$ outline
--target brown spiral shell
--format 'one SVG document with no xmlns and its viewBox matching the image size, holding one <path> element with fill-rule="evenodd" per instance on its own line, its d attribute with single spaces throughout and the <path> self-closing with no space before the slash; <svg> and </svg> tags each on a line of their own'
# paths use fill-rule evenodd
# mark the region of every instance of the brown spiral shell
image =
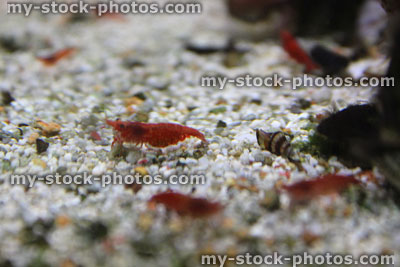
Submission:
<svg viewBox="0 0 400 267">
<path fill-rule="evenodd" d="M 292 153 L 292 149 L 291 146 L 290 141 L 286 134 L 280 131 L 276 132 L 266 132 L 260 129 L 256 130 L 257 141 L 261 148 L 267 150 L 276 155 L 281 156 L 287 157 L 291 157 Z"/>
</svg>

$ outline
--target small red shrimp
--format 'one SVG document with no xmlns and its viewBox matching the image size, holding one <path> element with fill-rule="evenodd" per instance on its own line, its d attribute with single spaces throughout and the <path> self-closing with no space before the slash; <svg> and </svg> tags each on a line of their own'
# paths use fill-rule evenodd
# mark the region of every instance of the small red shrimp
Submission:
<svg viewBox="0 0 400 267">
<path fill-rule="evenodd" d="M 90 134 L 90 136 L 93 140 L 97 141 L 101 141 L 101 137 L 96 131 L 92 131 Z"/>
<path fill-rule="evenodd" d="M 189 137 L 195 137 L 201 140 L 205 143 L 207 143 L 204 135 L 197 130 L 186 126 L 170 123 L 150 123 L 134 122 L 115 120 L 117 121 L 106 120 L 106 123 L 114 128 L 115 134 L 112 146 L 117 143 L 122 145 L 124 142 L 131 143 L 141 146 L 141 145 L 146 144 L 156 148 L 164 148 L 171 145 L 175 145 Z"/>
<path fill-rule="evenodd" d="M 37 57 L 37 59 L 47 66 L 51 66 L 54 65 L 60 60 L 69 56 L 75 52 L 76 50 L 77 49 L 72 47 L 70 48 L 66 48 L 58 51 L 48 56 L 41 57 Z"/>
<path fill-rule="evenodd" d="M 282 43 L 284 50 L 288 53 L 290 57 L 299 63 L 305 65 L 306 69 L 305 71 L 308 73 L 316 69 L 319 69 L 319 66 L 315 63 L 313 61 L 310 57 L 298 43 L 295 38 L 294 38 L 290 32 L 283 30 L 281 32 L 281 37 Z"/>
<path fill-rule="evenodd" d="M 160 204 L 165 205 L 166 209 L 174 211 L 183 216 L 188 216 L 194 218 L 202 218 L 209 217 L 216 214 L 222 210 L 223 206 L 217 202 L 211 202 L 204 198 L 196 198 L 189 195 L 185 195 L 180 193 L 172 192 L 164 192 L 154 195 L 149 201 L 149 207 L 153 208 L 155 205 Z"/>
<path fill-rule="evenodd" d="M 358 180 L 352 176 L 345 176 L 334 174 L 328 174 L 321 177 L 311 180 L 301 181 L 291 185 L 284 185 L 282 189 L 286 191 L 290 196 L 292 200 L 299 202 L 304 202 L 320 196 L 336 194 L 341 192 L 347 188 L 352 185 L 357 185 L 361 183 Z"/>
</svg>

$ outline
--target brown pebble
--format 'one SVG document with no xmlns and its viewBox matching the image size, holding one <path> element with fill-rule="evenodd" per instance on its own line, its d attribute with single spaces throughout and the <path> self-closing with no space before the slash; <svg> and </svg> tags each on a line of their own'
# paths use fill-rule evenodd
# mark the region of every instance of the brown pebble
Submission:
<svg viewBox="0 0 400 267">
<path fill-rule="evenodd" d="M 134 105 L 138 106 L 142 104 L 144 101 L 138 97 L 134 96 L 135 97 L 129 97 L 131 98 L 124 99 L 125 106 L 128 107 Z"/>
<path fill-rule="evenodd" d="M 154 222 L 154 220 L 152 216 L 148 214 L 140 214 L 139 218 L 138 219 L 137 224 L 141 230 L 146 231 L 150 230 Z"/>
<path fill-rule="evenodd" d="M 60 227 L 64 227 L 70 224 L 71 223 L 71 219 L 68 216 L 64 215 L 59 215 L 56 219 L 56 225 Z"/>
<path fill-rule="evenodd" d="M 310 231 L 306 230 L 305 230 L 302 235 L 302 238 L 304 242 L 307 246 L 311 246 L 316 242 L 320 240 L 321 238 L 320 236 Z"/>
<path fill-rule="evenodd" d="M 46 161 L 45 163 L 43 160 L 42 160 L 38 158 L 34 158 L 32 161 L 33 164 L 41 167 L 44 169 L 48 168 L 47 167 Z"/>
<path fill-rule="evenodd" d="M 140 167 L 136 167 L 134 170 L 135 172 L 141 174 L 143 176 L 148 175 L 148 172 L 146 168 L 142 166 L 138 166 Z"/>
<path fill-rule="evenodd" d="M 47 137 L 55 136 L 56 135 L 60 132 L 61 128 L 62 127 L 58 124 L 53 122 L 47 123 L 39 120 L 37 123 L 38 127 L 42 130 L 42 134 Z"/>
<path fill-rule="evenodd" d="M 137 112 L 137 110 L 132 106 L 128 106 L 127 105 L 126 110 L 128 114 L 133 114 Z"/>
<path fill-rule="evenodd" d="M 272 189 L 264 192 L 265 196 L 259 201 L 259 204 L 264 208 L 268 210 L 272 211 L 276 210 L 280 208 L 280 200 L 278 192 L 276 190 Z"/>
<path fill-rule="evenodd" d="M 31 144 L 33 144 L 37 142 L 35 141 L 39 138 L 39 134 L 36 132 L 32 133 L 28 138 L 28 143 Z"/>
<path fill-rule="evenodd" d="M 353 212 L 353 207 L 351 205 L 347 205 L 343 211 L 343 217 L 347 218 L 351 216 L 352 215 L 354 211 Z"/>
<path fill-rule="evenodd" d="M 127 189 L 131 189 L 133 192 L 134 193 L 136 194 L 137 193 L 142 189 L 142 185 L 140 184 L 135 183 L 131 184 L 125 184 L 125 188 Z"/>
<path fill-rule="evenodd" d="M 75 267 L 77 266 L 72 260 L 68 259 L 64 261 L 63 261 L 60 266 L 63 267 Z"/>
</svg>

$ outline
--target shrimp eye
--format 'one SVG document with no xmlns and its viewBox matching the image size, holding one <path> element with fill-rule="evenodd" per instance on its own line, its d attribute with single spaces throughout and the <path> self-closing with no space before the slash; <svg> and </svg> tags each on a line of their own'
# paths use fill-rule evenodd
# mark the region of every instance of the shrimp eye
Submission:
<svg viewBox="0 0 400 267">
<path fill-rule="evenodd" d="M 124 124 L 120 124 L 120 128 L 124 129 L 125 127 L 125 125 Z"/>
</svg>

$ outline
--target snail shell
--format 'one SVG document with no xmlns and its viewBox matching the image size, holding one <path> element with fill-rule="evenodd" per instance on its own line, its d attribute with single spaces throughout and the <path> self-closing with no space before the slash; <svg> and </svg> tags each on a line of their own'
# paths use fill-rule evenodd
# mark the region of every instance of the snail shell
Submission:
<svg viewBox="0 0 400 267">
<path fill-rule="evenodd" d="M 293 155 L 293 151 L 291 147 L 290 141 L 286 134 L 280 131 L 276 132 L 266 132 L 260 129 L 256 130 L 257 141 L 261 148 L 270 151 L 270 152 L 279 156 L 284 156 L 289 158 Z"/>
</svg>

